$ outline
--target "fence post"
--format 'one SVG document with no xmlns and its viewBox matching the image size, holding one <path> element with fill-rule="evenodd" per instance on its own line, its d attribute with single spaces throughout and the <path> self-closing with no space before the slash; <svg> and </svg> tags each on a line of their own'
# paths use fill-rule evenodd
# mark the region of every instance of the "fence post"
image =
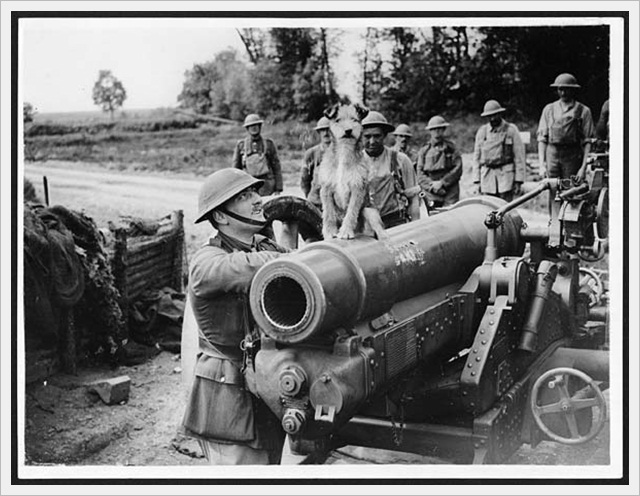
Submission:
<svg viewBox="0 0 640 496">
<path fill-rule="evenodd" d="M 181 292 L 183 291 L 183 278 L 184 248 L 184 215 L 182 210 L 177 210 L 172 213 L 173 226 L 175 230 L 174 239 L 175 240 L 174 247 L 173 272 L 172 282 L 175 290 Z"/>
</svg>

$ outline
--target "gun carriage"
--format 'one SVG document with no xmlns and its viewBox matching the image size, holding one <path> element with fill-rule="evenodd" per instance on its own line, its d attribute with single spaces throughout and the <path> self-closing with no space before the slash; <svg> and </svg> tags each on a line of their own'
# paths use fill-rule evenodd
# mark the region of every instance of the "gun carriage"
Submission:
<svg viewBox="0 0 640 496">
<path fill-rule="evenodd" d="M 259 341 L 247 341 L 249 364 L 255 375 L 255 391 L 280 419 L 296 453 L 317 456 L 341 445 L 355 445 L 431 455 L 458 463 L 502 463 L 525 442 L 534 446 L 544 438 L 572 445 L 592 440 L 605 424 L 607 410 L 602 391 L 608 387 L 609 376 L 607 294 L 599 273 L 583 263 L 603 257 L 608 230 L 608 170 L 607 155 L 592 155 L 583 178 L 541 180 L 537 188 L 510 203 L 489 196 L 466 199 L 440 214 L 387 230 L 390 240 L 381 241 L 366 237 L 310 243 L 298 251 L 264 265 L 255 276 L 250 291 L 251 310 L 261 332 Z M 518 208 L 547 190 L 554 200 L 549 215 L 524 220 Z"/>
</svg>

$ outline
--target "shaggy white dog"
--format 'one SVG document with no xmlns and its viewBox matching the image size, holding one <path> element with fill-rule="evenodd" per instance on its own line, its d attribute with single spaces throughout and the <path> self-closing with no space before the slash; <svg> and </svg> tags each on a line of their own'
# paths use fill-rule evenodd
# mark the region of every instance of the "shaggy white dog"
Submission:
<svg viewBox="0 0 640 496">
<path fill-rule="evenodd" d="M 351 239 L 358 233 L 374 235 L 379 239 L 388 238 L 377 209 L 367 206 L 369 170 L 365 160 L 361 139 L 362 131 L 361 121 L 368 113 L 368 109 L 356 104 L 345 106 L 335 106 L 324 113 L 331 122 L 332 143 L 325 152 L 318 171 L 323 213 L 323 236 L 325 240 L 333 238 Z"/>
</svg>

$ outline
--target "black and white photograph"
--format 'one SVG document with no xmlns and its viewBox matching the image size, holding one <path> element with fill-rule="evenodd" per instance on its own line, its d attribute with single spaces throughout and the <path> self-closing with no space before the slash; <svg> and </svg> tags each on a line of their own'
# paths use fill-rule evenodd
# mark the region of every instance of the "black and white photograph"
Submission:
<svg viewBox="0 0 640 496">
<path fill-rule="evenodd" d="M 320 494 L 339 490 L 355 494 L 456 494 L 472 490 L 481 494 L 638 494 L 638 286 L 638 3 L 523 2 L 523 10 L 504 10 L 513 3 L 435 2 L 275 2 L 272 7 L 256 2 L 111 2 L 2 2 L 2 421 L 2 494 L 117 494 L 126 488 L 139 494 Z"/>
</svg>

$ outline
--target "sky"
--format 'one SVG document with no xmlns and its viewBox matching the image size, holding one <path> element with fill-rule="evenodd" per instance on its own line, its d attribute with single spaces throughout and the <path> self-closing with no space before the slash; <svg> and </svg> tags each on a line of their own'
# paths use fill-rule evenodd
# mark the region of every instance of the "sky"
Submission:
<svg viewBox="0 0 640 496">
<path fill-rule="evenodd" d="M 328 27 L 339 28 L 341 33 L 337 59 L 332 60 L 337 92 L 358 101 L 357 54 L 364 50 L 363 35 L 367 26 L 411 25 L 424 28 L 430 24 L 449 25 L 460 20 L 411 17 L 404 18 L 318 19 L 268 19 L 244 18 L 228 19 L 195 17 L 185 18 L 101 18 L 96 16 L 84 18 L 20 18 L 20 65 L 22 101 L 31 103 L 39 113 L 98 110 L 90 95 L 100 70 L 110 70 L 123 84 L 128 94 L 122 110 L 175 107 L 184 81 L 184 73 L 196 64 L 212 60 L 217 52 L 234 47 L 243 58 L 247 53 L 235 28 L 252 27 Z M 468 18 L 463 21 L 465 25 L 495 23 L 583 23 L 582 18 L 516 20 L 512 19 L 478 19 Z"/>
<path fill-rule="evenodd" d="M 174 107 L 183 84 L 185 71 L 191 69 L 194 64 L 212 60 L 215 54 L 228 48 L 234 48 L 245 58 L 245 49 L 234 27 L 220 25 L 219 21 L 211 19 L 172 20 L 152 19 L 23 19 L 21 63 L 23 101 L 31 103 L 39 113 L 98 110 L 91 97 L 91 92 L 100 70 L 110 70 L 123 84 L 128 94 L 123 109 Z M 336 75 L 341 81 L 337 90 L 354 97 L 356 77 L 353 73 L 358 41 L 358 29 L 345 33 L 349 48 L 342 51 L 336 65 Z"/>
</svg>

